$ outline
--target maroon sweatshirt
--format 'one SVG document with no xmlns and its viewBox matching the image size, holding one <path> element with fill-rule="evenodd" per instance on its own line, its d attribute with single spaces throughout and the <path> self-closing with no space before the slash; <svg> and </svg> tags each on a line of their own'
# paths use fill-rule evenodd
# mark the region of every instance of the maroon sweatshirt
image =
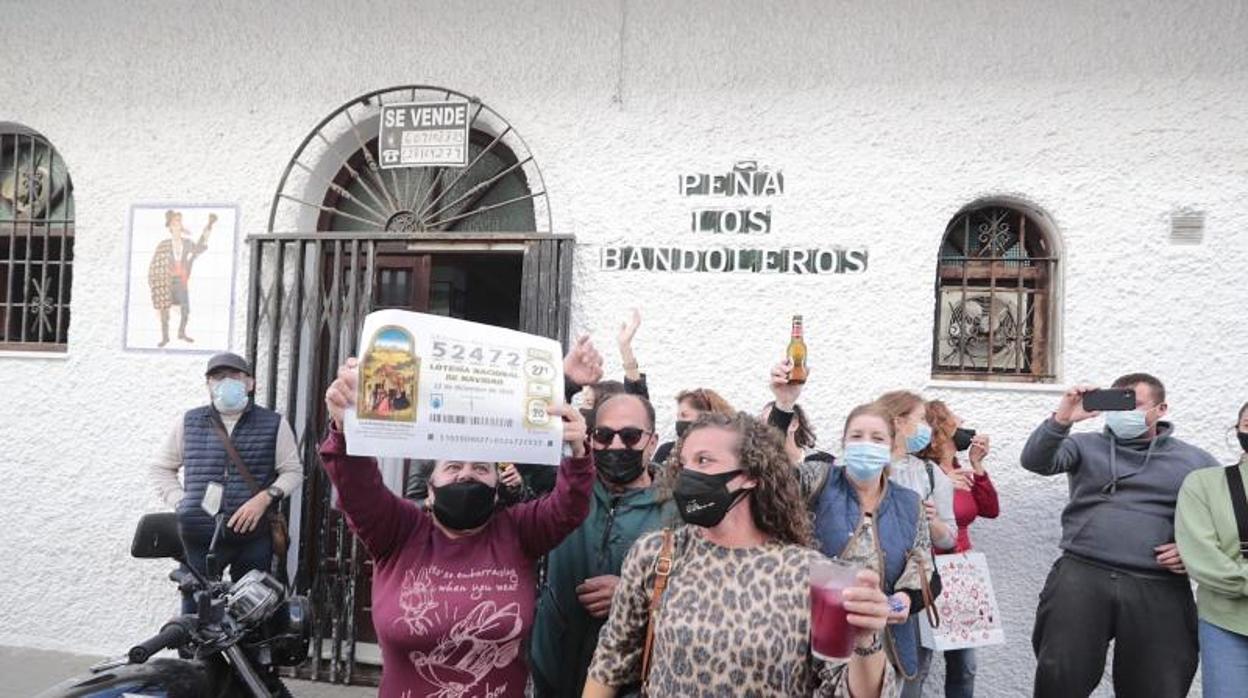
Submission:
<svg viewBox="0 0 1248 698">
<path fill-rule="evenodd" d="M 590 457 L 563 460 L 554 490 L 545 497 L 498 510 L 482 530 L 473 535 L 452 540 L 433 524 L 432 515 L 386 489 L 374 458 L 346 456 L 343 433 L 333 429 L 319 450 L 350 527 L 373 557 L 372 614 L 383 657 L 383 674 L 379 694 L 380 698 L 521 698 L 527 681 L 526 647 L 536 605 L 535 559 L 558 545 L 587 515 L 594 471 Z"/>
</svg>

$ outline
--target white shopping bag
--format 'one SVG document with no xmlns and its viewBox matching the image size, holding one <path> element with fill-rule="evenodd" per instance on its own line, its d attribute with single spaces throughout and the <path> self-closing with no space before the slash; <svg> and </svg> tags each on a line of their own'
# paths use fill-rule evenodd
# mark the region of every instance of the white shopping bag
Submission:
<svg viewBox="0 0 1248 698">
<path fill-rule="evenodd" d="M 925 614 L 919 614 L 920 638 L 922 646 L 939 651 L 1004 644 L 1005 637 L 986 558 L 982 553 L 970 552 L 957 554 L 936 555 L 935 560 L 941 576 L 942 592 L 935 602 L 942 625 L 937 629 L 931 628 Z"/>
</svg>

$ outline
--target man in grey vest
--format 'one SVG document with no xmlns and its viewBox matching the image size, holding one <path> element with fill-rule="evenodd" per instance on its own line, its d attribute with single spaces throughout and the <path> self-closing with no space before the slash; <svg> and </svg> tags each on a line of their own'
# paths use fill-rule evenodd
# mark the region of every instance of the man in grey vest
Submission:
<svg viewBox="0 0 1248 698">
<path fill-rule="evenodd" d="M 216 523 L 201 507 L 206 495 L 220 498 L 226 524 L 217 548 L 217 559 L 222 571 L 228 565 L 231 578 L 237 580 L 252 569 L 271 570 L 273 551 L 267 511 L 299 487 L 303 476 L 294 434 L 288 423 L 278 413 L 252 404 L 251 396 L 255 384 L 250 367 L 242 357 L 232 353 L 220 353 L 210 357 L 204 374 L 211 403 L 188 411 L 179 417 L 149 471 L 160 500 L 176 509 L 189 565 L 202 572 L 206 569 L 206 556 Z M 231 461 L 220 431 L 222 427 L 260 489 L 255 491 Z M 194 612 L 192 600 L 183 598 L 183 612 Z M 183 471 L 182 483 L 177 478 L 178 469 Z"/>
<path fill-rule="evenodd" d="M 1054 414 L 1036 428 L 1020 456 L 1024 469 L 1043 475 L 1066 474 L 1071 497 L 1062 515 L 1062 555 L 1054 564 L 1041 594 L 1032 639 L 1037 661 L 1033 695 L 1044 698 L 1088 696 L 1101 681 L 1109 642 L 1114 641 L 1113 683 L 1117 696 L 1186 697 L 1197 666 L 1197 618 L 1192 592 L 1174 538 L 1174 516 L 1179 490 L 1188 472 L 1218 464 L 1210 454 L 1175 437 L 1173 424 L 1163 421 L 1168 409 L 1164 385 L 1152 375 L 1137 373 L 1119 377 L 1112 386 L 1134 391 L 1135 410 L 1105 412 L 1105 428 L 1099 432 L 1069 433 L 1073 424 L 1099 416 L 1083 407 L 1083 395 L 1094 388 L 1079 385 L 1067 391 Z"/>
</svg>

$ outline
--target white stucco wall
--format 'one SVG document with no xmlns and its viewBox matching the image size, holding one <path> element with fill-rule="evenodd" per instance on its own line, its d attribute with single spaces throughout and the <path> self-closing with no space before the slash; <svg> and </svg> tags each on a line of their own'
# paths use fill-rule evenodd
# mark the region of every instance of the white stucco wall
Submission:
<svg viewBox="0 0 1248 698">
<path fill-rule="evenodd" d="M 980 654 L 982 695 L 1028 694 L 1033 663 L 1029 642 L 1035 599 L 1055 551 L 1066 484 L 1023 473 L 1016 456 L 1030 430 L 1055 406 L 1059 389 L 930 386 L 933 273 L 940 236 L 957 209 L 981 196 L 1014 195 L 1033 202 L 1055 220 L 1065 252 L 1061 382 L 1106 381 L 1128 370 L 1149 370 L 1168 382 L 1178 434 L 1228 458 L 1224 432 L 1248 394 L 1242 319 L 1248 251 L 1248 10 L 1239 2 L 1030 3 L 1026 2 L 667 2 L 630 0 L 623 4 L 574 2 L 132 3 L 3 2 L 0 120 L 20 122 L 50 137 L 72 171 L 78 208 L 73 313 L 68 357 L 0 357 L 0 643 L 104 652 L 121 650 L 173 612 L 167 564 L 129 559 L 129 539 L 138 513 L 159 508 L 146 480 L 146 464 L 177 413 L 202 401 L 202 358 L 121 352 L 127 208 L 135 202 L 238 202 L 243 234 L 262 231 L 280 171 L 308 129 L 343 102 L 372 89 L 414 83 L 445 85 L 482 98 L 520 130 L 539 162 L 550 192 L 554 229 L 578 236 L 573 329 L 594 331 L 617 373 L 613 334 L 628 307 L 640 306 L 645 318 L 636 346 L 666 425 L 673 419 L 669 397 L 684 386 L 714 386 L 742 409 L 763 404 L 767 368 L 782 353 L 792 312 L 805 314 L 814 374 L 805 400 L 828 446 L 848 408 L 889 388 L 906 387 L 948 400 L 972 425 L 993 436 L 992 469 L 1002 496 L 1002 519 L 975 525 L 975 540 L 992 562 L 1010 643 Z M 600 245 L 691 242 L 687 215 L 696 202 L 678 195 L 678 174 L 722 170 L 745 157 L 785 171 L 786 193 L 770 202 L 775 218 L 768 245 L 869 246 L 870 270 L 862 275 L 821 277 L 598 273 Z M 1180 249 L 1167 244 L 1169 211 L 1196 207 L 1208 213 L 1204 245 Z"/>
</svg>

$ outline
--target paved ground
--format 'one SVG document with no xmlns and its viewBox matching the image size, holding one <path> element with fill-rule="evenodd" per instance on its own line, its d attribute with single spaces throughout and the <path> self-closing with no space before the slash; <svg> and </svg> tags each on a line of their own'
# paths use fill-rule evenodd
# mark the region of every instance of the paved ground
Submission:
<svg viewBox="0 0 1248 698">
<path fill-rule="evenodd" d="M 101 659 L 98 657 L 4 646 L 0 646 L 0 693 L 0 698 L 28 698 L 68 678 L 85 674 L 87 667 Z M 370 698 L 376 695 L 376 689 L 369 688 L 336 686 L 285 679 L 286 683 L 292 694 L 301 698 Z"/>
</svg>

